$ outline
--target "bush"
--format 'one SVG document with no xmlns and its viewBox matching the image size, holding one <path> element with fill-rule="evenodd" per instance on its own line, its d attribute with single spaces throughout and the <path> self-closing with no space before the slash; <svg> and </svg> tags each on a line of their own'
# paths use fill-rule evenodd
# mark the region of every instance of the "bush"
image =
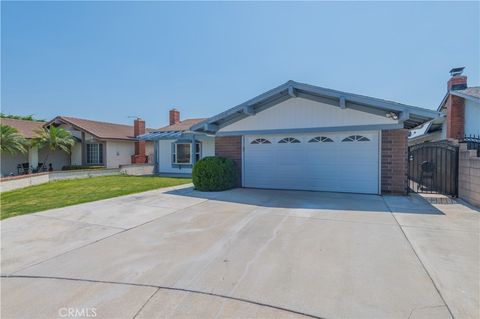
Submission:
<svg viewBox="0 0 480 319">
<path fill-rule="evenodd" d="M 237 179 L 237 170 L 234 161 L 221 157 L 205 157 L 196 163 L 193 169 L 192 175 L 193 183 L 196 189 L 202 191 L 223 191 L 235 187 Z"/>
<path fill-rule="evenodd" d="M 66 165 L 68 166 L 63 166 L 62 169 L 63 171 L 74 170 L 91 169 L 103 169 L 106 167 L 102 166 L 98 166 L 80 165 Z"/>
</svg>

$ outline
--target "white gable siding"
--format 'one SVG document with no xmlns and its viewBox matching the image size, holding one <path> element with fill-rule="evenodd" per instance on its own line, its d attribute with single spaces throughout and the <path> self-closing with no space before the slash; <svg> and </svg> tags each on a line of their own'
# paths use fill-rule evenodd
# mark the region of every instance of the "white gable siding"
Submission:
<svg viewBox="0 0 480 319">
<path fill-rule="evenodd" d="M 480 135 L 480 104 L 470 100 L 465 99 L 465 134 L 468 135 Z"/>
<path fill-rule="evenodd" d="M 385 117 L 347 108 L 343 109 L 327 104 L 301 98 L 292 98 L 270 108 L 220 129 L 220 132 L 280 129 L 308 128 L 345 126 L 368 125 L 395 124 L 399 122 Z"/>
</svg>

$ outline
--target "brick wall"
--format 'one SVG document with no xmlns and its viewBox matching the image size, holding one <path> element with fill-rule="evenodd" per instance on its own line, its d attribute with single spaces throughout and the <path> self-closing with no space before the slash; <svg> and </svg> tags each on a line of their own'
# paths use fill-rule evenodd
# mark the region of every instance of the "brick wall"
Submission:
<svg viewBox="0 0 480 319">
<path fill-rule="evenodd" d="M 241 178 L 242 170 L 241 172 L 242 164 L 242 136 L 229 136 L 227 137 L 215 137 L 215 155 L 224 157 L 233 160 L 236 164 L 238 170 L 238 174 L 239 178 L 237 182 L 237 186 L 241 186 Z"/>
<path fill-rule="evenodd" d="M 407 175 L 408 169 L 408 163 L 407 159 L 408 153 L 408 130 L 404 129 L 396 129 L 394 130 L 386 130 L 382 131 L 381 152 L 381 192 L 387 194 L 406 194 L 408 185 Z"/>
<path fill-rule="evenodd" d="M 447 109 L 447 119 L 446 117 L 447 126 L 446 138 L 458 139 L 464 137 L 465 109 L 465 102 L 463 98 L 450 94 L 448 98 L 446 103 Z"/>
<path fill-rule="evenodd" d="M 467 150 L 465 143 L 460 144 L 459 163 L 459 181 L 458 192 L 459 197 L 463 199 L 476 206 L 480 207 L 480 157 L 477 157 L 477 154 L 476 150 Z"/>
</svg>

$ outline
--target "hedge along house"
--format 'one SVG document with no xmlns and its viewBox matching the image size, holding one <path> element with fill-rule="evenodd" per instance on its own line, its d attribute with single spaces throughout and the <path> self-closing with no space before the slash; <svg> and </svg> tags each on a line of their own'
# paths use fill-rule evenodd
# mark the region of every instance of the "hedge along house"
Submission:
<svg viewBox="0 0 480 319">
<path fill-rule="evenodd" d="M 284 84 L 224 112 L 195 124 L 181 133 L 182 139 L 190 136 L 196 139 L 200 136 L 214 141 L 214 150 L 210 149 L 209 153 L 233 159 L 238 166 L 241 186 L 255 188 L 306 190 L 376 194 L 385 193 L 407 193 L 407 130 L 439 116 L 438 112 L 384 100 L 289 81 Z M 175 159 L 173 153 L 175 141 L 167 143 L 156 142 L 157 153 L 155 160 L 160 169 L 156 172 L 162 173 L 162 152 Z M 171 138 L 165 133 L 157 132 L 157 138 Z M 140 138 L 155 140 L 155 135 L 149 134 Z"/>
</svg>

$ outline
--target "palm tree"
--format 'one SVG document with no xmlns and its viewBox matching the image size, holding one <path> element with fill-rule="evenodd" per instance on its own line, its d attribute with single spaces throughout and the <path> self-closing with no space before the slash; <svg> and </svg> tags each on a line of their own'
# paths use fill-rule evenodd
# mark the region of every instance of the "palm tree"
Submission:
<svg viewBox="0 0 480 319">
<path fill-rule="evenodd" d="M 49 151 L 53 152 L 57 150 L 61 150 L 67 153 L 70 153 L 71 147 L 76 143 L 72 135 L 68 130 L 59 127 L 51 126 L 48 128 L 44 128 L 36 132 L 38 135 L 33 141 L 33 145 L 38 147 L 39 149 L 44 147 L 48 148 Z M 43 163 L 45 166 L 50 152 L 48 152 Z"/>
<path fill-rule="evenodd" d="M 0 124 L 0 129 L 1 133 L 0 137 L 1 153 L 7 153 L 11 154 L 22 153 L 27 153 L 27 140 L 20 134 L 16 128 L 6 125 Z"/>
</svg>

